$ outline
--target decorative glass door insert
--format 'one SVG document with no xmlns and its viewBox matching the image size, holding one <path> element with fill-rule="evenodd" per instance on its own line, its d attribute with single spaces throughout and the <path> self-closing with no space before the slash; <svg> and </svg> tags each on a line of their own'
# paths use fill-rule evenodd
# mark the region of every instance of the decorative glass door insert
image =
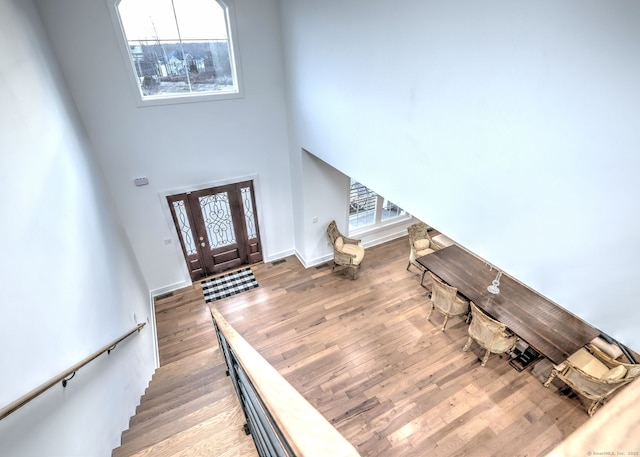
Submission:
<svg viewBox="0 0 640 457">
<path fill-rule="evenodd" d="M 204 220 L 210 249 L 233 245 L 236 241 L 232 215 L 227 191 L 199 198 L 199 204 Z"/>
</svg>

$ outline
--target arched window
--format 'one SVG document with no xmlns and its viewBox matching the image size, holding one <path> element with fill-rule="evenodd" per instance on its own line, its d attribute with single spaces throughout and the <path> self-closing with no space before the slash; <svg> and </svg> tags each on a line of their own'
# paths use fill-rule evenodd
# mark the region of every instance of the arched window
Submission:
<svg viewBox="0 0 640 457">
<path fill-rule="evenodd" d="M 197 97 L 238 96 L 239 88 L 230 23 L 230 13 L 228 5 L 219 0 L 117 0 L 116 5 L 117 13 L 135 78 L 142 101 Z"/>
</svg>

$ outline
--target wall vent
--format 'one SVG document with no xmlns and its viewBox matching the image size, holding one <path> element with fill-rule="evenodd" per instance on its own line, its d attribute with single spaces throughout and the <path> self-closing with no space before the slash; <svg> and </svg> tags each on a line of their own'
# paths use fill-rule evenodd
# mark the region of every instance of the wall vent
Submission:
<svg viewBox="0 0 640 457">
<path fill-rule="evenodd" d="M 169 292 L 164 294 L 156 296 L 154 298 L 155 301 L 160 300 L 173 296 L 173 292 Z"/>
</svg>

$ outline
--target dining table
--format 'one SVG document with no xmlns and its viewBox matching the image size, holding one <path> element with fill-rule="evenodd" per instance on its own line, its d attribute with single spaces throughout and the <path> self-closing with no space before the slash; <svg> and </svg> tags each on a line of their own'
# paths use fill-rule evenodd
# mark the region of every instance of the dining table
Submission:
<svg viewBox="0 0 640 457">
<path fill-rule="evenodd" d="M 446 283 L 456 288 L 458 292 L 472 301 L 482 310 L 493 318 L 506 325 L 512 332 L 538 352 L 555 364 L 560 364 L 573 353 L 602 333 L 580 318 L 521 282 L 504 273 L 499 278 L 498 293 L 491 293 L 488 288 L 500 273 L 491 264 L 458 245 L 454 244 L 418 258 L 417 262 Z"/>
</svg>

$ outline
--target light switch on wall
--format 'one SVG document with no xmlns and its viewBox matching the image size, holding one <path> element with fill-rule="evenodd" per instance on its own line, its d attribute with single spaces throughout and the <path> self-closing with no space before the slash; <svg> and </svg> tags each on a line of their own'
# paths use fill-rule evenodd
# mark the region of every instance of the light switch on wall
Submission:
<svg viewBox="0 0 640 457">
<path fill-rule="evenodd" d="M 149 178 L 145 177 L 134 178 L 134 182 L 136 186 L 141 186 L 148 185 L 148 179 Z"/>
</svg>

